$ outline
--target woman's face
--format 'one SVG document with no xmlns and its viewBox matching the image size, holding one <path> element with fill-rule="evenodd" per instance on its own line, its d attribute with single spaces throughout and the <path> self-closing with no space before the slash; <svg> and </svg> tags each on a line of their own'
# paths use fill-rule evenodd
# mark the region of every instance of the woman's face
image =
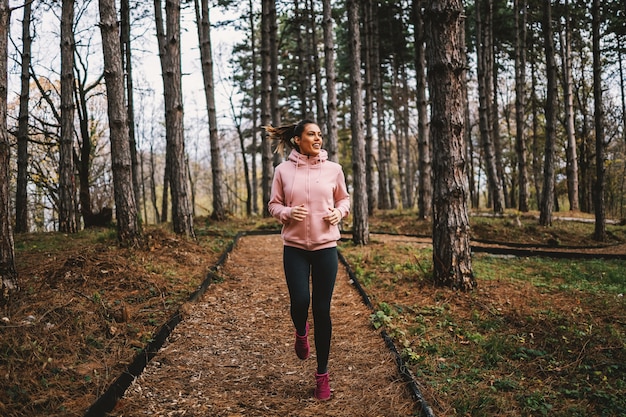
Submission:
<svg viewBox="0 0 626 417">
<path fill-rule="evenodd" d="M 314 123 L 310 123 L 305 125 L 303 131 L 299 137 L 296 137 L 296 144 L 298 144 L 301 153 L 308 156 L 317 156 L 320 152 L 322 148 L 322 136 L 321 131 L 318 125 Z"/>
</svg>

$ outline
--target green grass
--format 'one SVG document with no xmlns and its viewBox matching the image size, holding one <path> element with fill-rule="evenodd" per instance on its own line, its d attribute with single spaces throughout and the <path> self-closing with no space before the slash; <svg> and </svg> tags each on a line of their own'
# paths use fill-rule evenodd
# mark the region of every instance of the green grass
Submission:
<svg viewBox="0 0 626 417">
<path fill-rule="evenodd" d="M 384 244 L 367 251 L 344 243 L 341 249 L 376 306 L 371 318 L 374 327 L 384 327 L 393 338 L 399 351 L 433 403 L 436 415 L 494 416 L 499 415 L 532 416 L 626 416 L 626 397 L 622 394 L 626 388 L 626 308 L 623 296 L 626 287 L 626 261 L 606 260 L 561 260 L 546 258 L 514 258 L 480 254 L 473 257 L 473 269 L 479 286 L 468 294 L 432 286 L 432 250 L 412 249 L 411 244 Z"/>
<path fill-rule="evenodd" d="M 475 276 L 483 280 L 523 280 L 533 282 L 536 286 L 595 292 L 624 293 L 626 289 L 626 262 L 622 260 L 605 260 L 601 259 L 587 260 L 554 259 L 541 257 L 523 258 L 482 255 L 474 257 L 472 266 Z"/>
</svg>

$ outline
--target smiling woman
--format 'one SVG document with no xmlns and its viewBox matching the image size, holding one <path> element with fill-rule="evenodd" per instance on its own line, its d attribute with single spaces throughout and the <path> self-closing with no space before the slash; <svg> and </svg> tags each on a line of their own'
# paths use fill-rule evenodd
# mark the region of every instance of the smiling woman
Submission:
<svg viewBox="0 0 626 417">
<path fill-rule="evenodd" d="M 328 154 L 322 147 L 322 135 L 319 127 L 314 121 L 304 120 L 296 124 L 277 127 L 265 126 L 270 138 L 279 141 L 277 149 L 282 151 L 286 145 L 291 150 L 287 160 L 276 167 L 268 209 L 272 216 L 282 223 L 283 265 L 290 297 L 290 312 L 295 331 L 295 349 L 297 357 L 305 361 L 310 355 L 308 313 L 311 303 L 315 330 L 315 346 L 317 357 L 315 399 L 328 400 L 331 396 L 329 381 L 328 364 L 332 329 L 330 308 L 338 267 L 337 242 L 340 238 L 339 223 L 349 213 L 350 200 L 342 167 L 338 164 L 328 160 Z"/>
</svg>

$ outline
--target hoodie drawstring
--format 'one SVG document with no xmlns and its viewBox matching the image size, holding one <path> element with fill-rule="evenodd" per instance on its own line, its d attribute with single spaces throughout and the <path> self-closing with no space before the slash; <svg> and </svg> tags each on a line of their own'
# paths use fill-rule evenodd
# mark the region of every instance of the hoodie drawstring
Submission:
<svg viewBox="0 0 626 417">
<path fill-rule="evenodd" d="M 293 196 L 295 185 L 296 178 L 298 170 L 298 166 L 299 164 L 297 160 L 295 163 L 295 166 L 296 164 L 295 171 L 293 177 L 292 184 L 289 201 L 289 206 L 292 207 L 293 207 Z"/>
</svg>

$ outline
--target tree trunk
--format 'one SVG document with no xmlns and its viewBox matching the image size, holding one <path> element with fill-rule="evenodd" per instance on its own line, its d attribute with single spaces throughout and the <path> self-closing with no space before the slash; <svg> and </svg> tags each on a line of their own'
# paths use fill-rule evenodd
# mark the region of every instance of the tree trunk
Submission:
<svg viewBox="0 0 626 417">
<path fill-rule="evenodd" d="M 169 175 L 169 183 L 171 191 L 172 221 L 174 232 L 178 234 L 194 237 L 193 220 L 189 201 L 188 178 L 185 163 L 184 133 L 183 124 L 183 108 L 181 76 L 180 21 L 180 0 L 167 0 L 166 5 L 166 17 L 165 34 L 159 20 L 162 24 L 162 18 L 157 20 L 157 36 L 159 43 L 159 49 L 163 52 L 161 56 L 161 62 L 163 77 L 165 112 L 167 162 L 170 166 Z M 162 16 L 161 7 L 161 0 L 155 0 L 155 13 Z"/>
<path fill-rule="evenodd" d="M 75 104 L 74 99 L 74 38 L 73 33 L 74 11 L 74 0 L 62 0 L 61 32 L 61 135 L 59 153 L 59 231 L 66 233 L 76 233 L 78 229 L 76 218 L 76 191 L 74 175 L 73 150 Z"/>
<path fill-rule="evenodd" d="M 536 94 L 537 88 L 537 76 L 536 69 L 535 54 L 531 54 L 531 93 L 530 91 L 531 97 L 530 102 L 531 102 L 532 126 L 532 162 L 533 182 L 535 190 L 535 195 L 538 208 L 541 204 L 541 173 L 540 154 L 539 131 L 539 126 L 538 117 L 539 113 L 538 104 L 538 99 Z"/>
<path fill-rule="evenodd" d="M 363 50 L 365 55 L 364 64 L 364 79 L 365 101 L 364 113 L 365 131 L 366 175 L 366 184 L 368 203 L 368 213 L 372 215 L 376 205 L 375 178 L 375 158 L 374 154 L 373 119 L 374 94 L 373 87 L 372 71 L 373 65 L 377 65 L 373 61 L 373 0 L 366 0 L 363 4 L 363 8 L 364 22 L 363 27 L 364 31 L 363 38 L 365 44 Z"/>
<path fill-rule="evenodd" d="M 165 223 L 168 221 L 169 205 L 170 183 L 171 159 L 170 142 L 166 139 L 166 147 L 165 164 L 163 172 L 163 185 L 161 205 L 161 214 L 158 218 L 161 223 Z M 162 74 L 162 78 L 165 79 L 166 58 L 167 54 L 166 43 L 166 35 L 164 29 L 164 24 L 162 12 L 161 0 L 154 0 L 155 18 L 156 30 L 158 45 Z M 151 152 L 154 157 L 152 144 L 151 146 Z M 166 130 L 166 137 L 167 135 L 167 128 Z"/>
<path fill-rule="evenodd" d="M 30 29 L 32 2 L 25 2 L 23 10 L 22 31 L 22 41 L 21 84 L 19 116 L 17 138 L 17 164 L 18 168 L 17 177 L 16 199 L 15 206 L 16 213 L 15 222 L 15 233 L 27 233 L 29 229 L 28 220 L 28 166 L 29 116 L 30 78 L 29 71 L 31 63 L 31 52 L 32 38 L 30 33 Z"/>
<path fill-rule="evenodd" d="M 593 0 L 592 5 L 592 40 L 593 48 L 594 112 L 595 135 L 596 141 L 596 180 L 594 188 L 594 202 L 595 218 L 594 239 L 598 241 L 606 241 L 606 218 L 605 195 L 606 182 L 605 177 L 605 147 L 604 118 L 604 111 L 602 105 L 602 66 L 600 44 L 600 35 L 601 13 L 599 0 Z"/>
<path fill-rule="evenodd" d="M 257 151 L 258 147 L 257 143 L 258 119 L 258 85 L 257 56 L 256 25 L 255 21 L 254 4 L 253 0 L 249 0 L 249 14 L 250 36 L 250 46 L 251 58 L 253 63 L 252 68 L 252 129 L 251 164 L 251 182 L 250 186 L 251 192 L 250 196 L 251 202 L 251 213 L 259 213 L 258 200 L 258 187 L 257 164 Z M 245 160 L 245 151 L 242 156 Z"/>
<path fill-rule="evenodd" d="M 253 195 L 252 184 L 250 180 L 250 168 L 246 156 L 245 136 L 241 124 L 241 117 L 236 117 L 236 113 L 233 101 L 231 96 L 230 102 L 231 110 L 239 142 L 241 152 L 243 169 L 244 169 L 244 175 L 246 190 L 246 214 L 249 218 L 253 213 L 252 204 L 252 197 Z M 256 157 L 253 152 L 252 159 L 253 161 Z M 236 180 L 239 176 L 235 176 Z M 256 134 L 251 136 L 256 137 Z M 238 187 L 234 188 L 238 190 Z"/>
<path fill-rule="evenodd" d="M 379 200 L 379 208 L 384 210 L 386 209 L 395 208 L 393 193 L 393 177 L 390 173 L 391 155 L 389 140 L 387 136 L 387 128 L 385 122 L 385 103 L 383 87 L 384 81 L 381 73 L 380 52 L 379 14 L 380 8 L 379 2 L 373 2 L 372 40 L 372 61 L 373 59 L 372 71 L 373 91 L 375 95 L 375 105 L 377 126 L 378 146 Z"/>
<path fill-rule="evenodd" d="M 394 104 L 391 109 L 393 113 L 393 117 L 396 122 L 394 125 L 394 132 L 396 147 L 396 158 L 398 169 L 398 174 L 401 198 L 402 208 L 409 209 L 409 204 L 407 191 L 408 187 L 407 180 L 408 175 L 407 164 L 407 160 L 406 156 L 408 152 L 404 136 L 404 130 L 401 123 L 402 118 L 401 109 L 402 105 L 401 88 L 402 81 L 400 80 L 397 60 L 393 60 L 395 61 L 392 65 L 393 76 L 391 88 L 392 100 Z"/>
<path fill-rule="evenodd" d="M 156 186 L 155 173 L 156 170 L 155 165 L 155 157 L 154 152 L 153 145 L 151 142 L 150 147 L 150 187 L 151 201 L 155 215 L 155 221 L 158 225 L 161 219 L 159 212 L 157 200 Z"/>
<path fill-rule="evenodd" d="M 311 90 L 309 80 L 309 72 L 307 54 L 304 48 L 304 42 L 302 34 L 302 16 L 301 14 L 299 0 L 294 0 L 293 3 L 294 13 L 294 17 L 293 21 L 295 34 L 297 67 L 298 69 L 297 74 L 298 80 L 297 84 L 300 112 L 299 116 L 301 120 L 304 119 L 310 119 L 309 107 L 309 96 Z"/>
<path fill-rule="evenodd" d="M 416 78 L 416 97 L 418 117 L 418 169 L 419 173 L 418 196 L 418 217 L 422 220 L 429 219 L 432 215 L 432 172 L 430 139 L 428 129 L 429 125 L 428 120 L 428 103 L 426 95 L 426 65 L 424 31 L 424 23 L 422 9 L 422 0 L 413 0 L 413 13 L 415 37 L 415 56 Z"/>
<path fill-rule="evenodd" d="M 591 89 L 587 82 L 585 72 L 581 72 L 580 79 L 580 86 L 577 99 L 578 106 L 581 119 L 580 124 L 580 145 L 578 154 L 579 156 L 579 199 L 581 212 L 591 213 L 593 206 L 593 183 L 594 179 L 593 170 L 593 164 L 595 147 L 593 143 L 594 139 L 592 136 L 590 122 L 591 115 L 588 106 L 590 101 L 587 96 L 587 92 Z"/>
<path fill-rule="evenodd" d="M 365 147 L 363 131 L 363 123 L 362 82 L 360 69 L 361 65 L 361 47 L 359 23 L 359 4 L 357 0 L 347 0 L 349 56 L 350 68 L 350 93 L 351 103 L 350 124 L 352 136 L 352 157 L 354 182 L 353 203 L 353 242 L 358 245 L 365 245 L 369 243 L 369 230 L 366 187 L 365 158 Z"/>
<path fill-rule="evenodd" d="M 542 195 L 540 210 L 540 217 L 539 221 L 540 225 L 547 226 L 552 224 L 552 217 L 554 208 L 555 192 L 555 141 L 557 101 L 556 65 L 554 44 L 552 26 L 551 0 L 544 2 L 544 19 L 542 25 L 545 45 L 547 89 L 545 108 L 545 116 L 546 120 L 545 135 L 544 173 Z"/>
<path fill-rule="evenodd" d="M 486 14 L 488 22 L 485 29 L 486 41 L 485 47 L 486 71 L 490 78 L 487 82 L 488 87 L 487 91 L 488 93 L 487 98 L 490 102 L 490 108 L 488 111 L 491 128 L 494 152 L 494 160 L 496 168 L 498 189 L 495 189 L 493 194 L 494 202 L 499 199 L 503 207 L 509 207 L 507 186 L 503 166 L 502 141 L 500 131 L 500 120 L 498 94 L 499 94 L 498 77 L 498 67 L 495 63 L 496 57 L 494 37 L 493 6 L 493 0 L 487 0 L 487 5 L 488 9 Z"/>
<path fill-rule="evenodd" d="M 212 218 L 219 221 L 226 219 L 226 213 L 224 208 L 222 187 L 223 181 L 223 169 L 221 157 L 221 150 L 218 135 L 215 96 L 214 76 L 211 39 L 210 32 L 210 24 L 208 0 L 201 0 L 201 4 L 196 0 L 194 1 L 200 48 L 205 95 L 206 96 L 209 127 L 209 135 L 211 155 L 212 181 L 212 189 L 213 209 Z"/>
<path fill-rule="evenodd" d="M 130 8 L 129 0 L 123 0 L 120 2 L 121 8 L 120 14 L 121 30 L 121 39 L 123 66 L 125 75 L 126 87 L 126 101 L 130 150 L 131 156 L 132 178 L 136 204 L 138 209 L 138 215 L 142 212 L 139 210 L 141 199 L 140 180 L 140 168 L 137 151 L 137 144 L 135 130 L 134 93 L 133 79 L 131 37 Z"/>
<path fill-rule="evenodd" d="M 0 0 L 0 304 L 4 304 L 10 301 L 11 295 L 18 291 L 18 276 L 15 261 L 15 253 L 13 235 L 10 218 L 10 191 L 9 187 L 10 181 L 10 141 L 7 123 L 7 114 L 8 70 L 7 66 L 8 54 L 8 39 L 10 16 L 9 0 Z"/>
<path fill-rule="evenodd" d="M 618 37 L 617 45 L 618 55 L 619 75 L 621 90 L 621 106 L 622 128 L 622 138 L 624 142 L 623 160 L 626 160 L 626 83 L 623 62 L 624 55 L 623 48 L 620 38 Z M 626 162 L 623 165 L 623 174 L 620 183 L 620 219 L 626 219 L 625 213 L 626 183 Z"/>
<path fill-rule="evenodd" d="M 138 212 L 141 212 L 143 209 L 143 216 L 142 217 L 144 225 L 148 221 L 147 204 L 146 182 L 145 171 L 144 173 L 145 165 L 145 152 L 142 151 L 138 153 L 139 170 L 138 174 L 142 180 L 140 183 L 141 195 L 140 199 L 141 203 L 137 202 L 138 206 Z"/>
<path fill-rule="evenodd" d="M 138 212 L 135 197 L 127 116 L 127 111 L 125 105 L 124 78 L 118 22 L 115 6 L 115 0 L 99 0 L 100 18 L 100 24 L 104 62 L 104 71 L 107 90 L 107 109 L 110 133 L 112 174 L 113 178 L 118 240 L 123 247 L 140 247 L 141 233 L 138 220 Z"/>
<path fill-rule="evenodd" d="M 470 208 L 479 208 L 479 193 L 477 183 L 480 183 L 480 169 L 478 173 L 478 178 L 475 177 L 474 152 L 474 145 L 471 132 L 470 110 L 468 105 L 465 109 L 465 127 L 466 125 L 464 140 L 465 138 L 466 144 L 465 155 L 467 163 L 467 167 L 468 187 Z M 463 77 L 463 84 L 464 88 L 463 95 L 467 103 L 469 93 L 467 85 L 467 71 Z M 467 56 L 466 58 L 466 66 L 467 64 Z"/>
<path fill-rule="evenodd" d="M 192 218 L 196 218 L 196 213 L 195 209 L 196 203 L 196 182 L 192 174 L 189 158 L 187 156 L 185 159 L 185 168 L 187 177 L 189 181 L 190 200 L 191 204 L 192 212 Z M 197 144 L 196 147 L 197 150 Z M 196 154 L 197 156 L 197 151 Z"/>
<path fill-rule="evenodd" d="M 272 25 L 270 21 L 271 17 L 271 10 L 275 5 L 275 0 L 262 0 L 261 37 L 261 126 L 268 126 L 271 122 L 271 59 L 270 55 L 271 51 L 271 36 L 270 34 Z M 263 217 L 269 217 L 268 204 L 270 196 L 273 171 L 271 143 L 265 130 L 262 130 L 262 177 Z"/>
<path fill-rule="evenodd" d="M 526 119 L 525 114 L 526 99 L 525 98 L 525 87 L 526 79 L 525 75 L 526 61 L 526 35 L 527 9 L 526 0 L 515 0 L 514 8 L 516 32 L 515 57 L 515 77 L 516 81 L 515 88 L 516 93 L 515 106 L 516 134 L 516 151 L 518 166 L 518 180 L 519 184 L 518 201 L 518 209 L 522 212 L 528 212 L 529 186 L 528 175 L 525 124 Z"/>
<path fill-rule="evenodd" d="M 569 206 L 571 211 L 579 211 L 578 180 L 578 166 L 577 147 L 575 134 L 573 94 L 573 88 L 571 56 L 571 26 L 568 0 L 565 0 L 565 7 L 566 12 L 565 19 L 565 28 L 561 32 L 561 52 L 563 67 L 563 82 L 565 113 L 565 123 L 567 138 L 566 154 L 567 160 L 566 168 Z"/>
<path fill-rule="evenodd" d="M 269 68 L 270 88 L 270 114 L 272 123 L 276 126 L 281 125 L 281 107 L 279 101 L 279 85 L 278 62 L 278 22 L 276 6 L 276 0 L 272 0 L 269 4 L 268 16 L 269 18 L 269 60 L 270 64 Z M 282 161 L 282 156 L 277 153 L 274 154 L 273 164 L 276 165 Z M 273 175 L 270 175 L 270 179 L 269 187 L 271 191 L 271 182 Z"/>
<path fill-rule="evenodd" d="M 315 119 L 320 127 L 326 126 L 326 117 L 324 107 L 324 98 L 322 86 L 322 77 L 319 53 L 318 52 L 318 34 L 317 29 L 318 25 L 315 16 L 315 2 L 312 0 L 307 0 L 308 6 L 308 31 L 310 34 L 308 45 L 308 50 L 312 60 L 311 65 L 315 86 L 315 99 L 316 115 Z"/>
<path fill-rule="evenodd" d="M 281 107 L 279 101 L 279 85 L 278 62 L 279 58 L 278 45 L 279 40 L 277 12 L 276 7 L 276 0 L 272 0 L 269 5 L 268 18 L 269 16 L 269 56 L 270 64 L 269 68 L 270 88 L 270 120 L 276 126 L 281 125 Z M 283 161 L 283 156 L 276 151 L 272 156 L 270 171 L 273 172 L 273 168 Z M 271 193 L 271 181 L 274 175 L 270 174 L 268 188 Z"/>
<path fill-rule="evenodd" d="M 163 174 L 163 185 L 161 205 L 161 210 L 160 223 L 167 223 L 169 218 L 169 204 L 171 169 L 171 151 L 169 151 L 169 145 L 170 144 L 166 143 L 166 147 L 165 164 Z"/>
<path fill-rule="evenodd" d="M 490 111 L 492 126 L 494 148 L 494 152 L 497 176 L 501 189 L 501 199 L 503 206 L 507 208 L 510 207 L 508 195 L 508 189 L 503 162 L 502 139 L 500 132 L 500 119 L 498 99 L 499 92 L 498 89 L 498 69 L 494 62 L 494 51 L 490 55 L 490 71 L 492 75 L 493 82 L 492 107 Z M 491 41 L 493 43 L 493 37 Z"/>
<path fill-rule="evenodd" d="M 401 88 L 400 86 L 402 100 L 401 125 L 402 132 L 401 136 L 404 142 L 404 152 L 406 172 L 406 193 L 407 203 L 406 208 L 413 209 L 415 202 L 415 166 L 413 154 L 413 149 L 409 125 L 410 113 L 409 109 L 410 105 L 409 94 L 409 79 L 407 72 L 407 63 L 403 62 L 401 66 Z"/>
<path fill-rule="evenodd" d="M 503 203 L 504 197 L 501 183 L 497 171 L 495 157 L 495 149 L 493 139 L 493 125 L 491 121 L 491 117 L 490 110 L 492 102 L 491 98 L 493 93 L 491 86 L 491 79 L 488 65 L 489 59 L 487 59 L 490 49 L 488 42 L 489 37 L 484 32 L 488 29 L 483 27 L 481 16 L 483 12 L 481 5 L 482 2 L 477 0 L 476 12 L 477 52 L 477 67 L 479 98 L 479 121 L 484 159 L 485 169 L 489 186 L 489 191 L 493 201 L 493 209 L 495 213 L 502 213 L 504 208 Z"/>
<path fill-rule="evenodd" d="M 476 285 L 471 263 L 470 230 L 467 206 L 467 183 L 464 139 L 466 102 L 463 94 L 461 73 L 465 70 L 464 47 L 464 21 L 462 0 L 429 0 L 424 21 L 429 22 L 427 46 L 429 88 L 432 106 L 431 125 L 431 136 L 433 147 L 433 254 L 434 280 L 436 284 L 466 291 L 474 289 Z"/>
<path fill-rule="evenodd" d="M 75 66 L 75 73 L 78 74 L 75 81 L 75 93 L 76 105 L 75 109 L 79 120 L 79 127 L 78 146 L 80 154 L 75 156 L 76 166 L 78 172 L 79 188 L 78 192 L 81 212 L 85 228 L 97 226 L 103 226 L 111 222 L 111 218 L 108 218 L 108 213 L 112 213 L 112 209 L 101 207 L 98 213 L 94 213 L 91 201 L 91 171 L 94 155 L 93 151 L 95 140 L 93 130 L 89 124 L 93 122 L 93 118 L 90 112 L 90 107 L 88 102 L 90 94 L 95 88 L 99 87 L 104 75 L 101 75 L 96 81 L 88 81 L 87 72 L 80 75 L 80 70 Z"/>
<path fill-rule="evenodd" d="M 327 128 L 325 146 L 331 161 L 338 162 L 338 135 L 337 112 L 337 99 L 336 84 L 334 40 L 333 22 L 331 0 L 323 0 L 323 22 L 322 22 L 324 34 L 324 58 L 326 77 L 326 85 L 327 119 L 326 117 Z"/>
</svg>

